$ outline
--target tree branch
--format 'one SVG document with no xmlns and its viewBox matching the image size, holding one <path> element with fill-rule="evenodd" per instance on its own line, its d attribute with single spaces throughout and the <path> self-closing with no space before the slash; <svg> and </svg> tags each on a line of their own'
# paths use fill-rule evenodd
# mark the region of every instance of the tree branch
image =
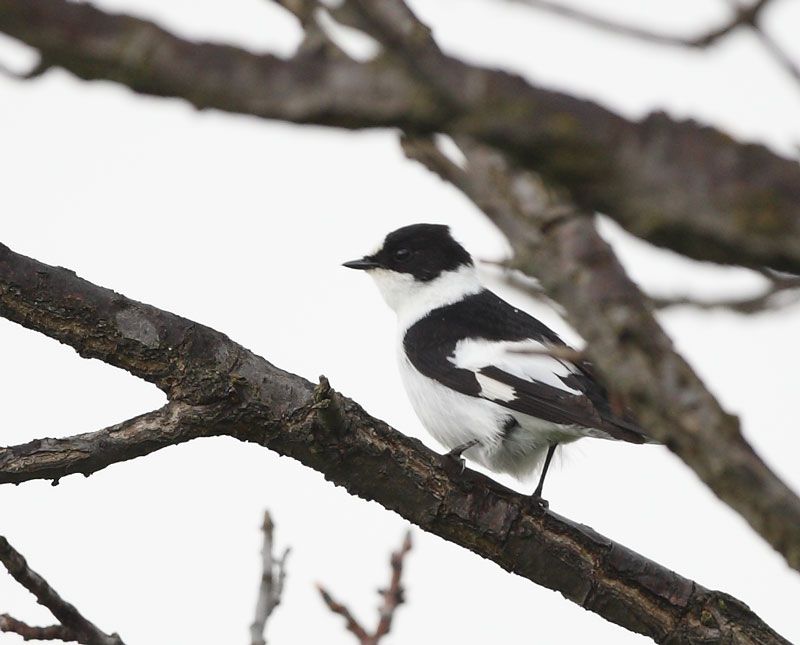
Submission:
<svg viewBox="0 0 800 645">
<path fill-rule="evenodd" d="M 800 277 L 771 276 L 767 275 L 769 282 L 768 286 L 760 293 L 748 298 L 727 298 L 707 299 L 703 300 L 688 296 L 660 297 L 650 295 L 649 299 L 656 308 L 660 309 L 678 306 L 688 306 L 704 310 L 719 309 L 726 309 L 744 314 L 758 313 L 791 305 L 800 302 Z"/>
<path fill-rule="evenodd" d="M 51 479 L 54 486 L 62 476 L 77 473 L 87 476 L 114 463 L 143 456 L 168 446 L 175 445 L 200 437 L 217 434 L 214 423 L 214 418 L 223 411 L 227 414 L 230 409 L 210 406 L 192 406 L 177 402 L 168 404 L 160 409 L 134 418 L 98 431 L 73 436 L 66 439 L 43 438 L 13 447 L 0 447 L 0 483 L 19 483 L 35 479 Z"/>
<path fill-rule="evenodd" d="M 451 467 L 453 463 L 367 414 L 360 406 L 330 389 L 325 382 L 316 388 L 300 377 L 284 371 L 255 356 L 220 333 L 88 283 L 66 269 L 51 267 L 4 249 L 0 261 L 0 314 L 68 343 L 80 351 L 86 351 L 85 333 L 110 364 L 126 365 L 133 374 L 151 374 L 151 366 L 182 362 L 185 372 L 174 371 L 170 387 L 184 399 L 177 413 L 186 422 L 174 437 L 175 444 L 197 436 L 226 435 L 262 445 L 313 468 L 353 494 L 377 502 L 428 531 L 494 561 L 503 568 L 563 594 L 566 598 L 620 625 L 661 642 L 687 643 L 699 640 L 739 643 L 786 643 L 741 602 L 719 592 L 710 591 L 580 525 L 531 503 L 528 499 L 475 472 Z M 153 427 L 133 420 L 124 427 L 125 447 L 116 444 L 114 427 L 87 435 L 4 449 L 0 482 L 59 477 L 86 470 L 86 459 L 67 457 L 76 447 L 93 455 L 93 463 L 108 464 L 134 458 L 167 444 L 154 444 Z M 179 350 L 149 334 L 121 343 L 124 329 L 146 329 L 157 319 L 158 338 L 173 338 L 191 326 L 194 338 L 207 339 L 202 355 L 195 343 L 183 343 Z M 235 394 L 205 408 L 184 402 L 199 399 L 206 383 L 216 384 L 231 381 Z M 126 317 L 106 316 L 108 301 L 122 302 Z M 143 366 L 137 361 L 145 341 L 150 353 Z M 206 379 L 197 379 L 197 364 L 203 367 Z M 232 365 L 230 356 L 242 357 Z M 53 465 L 53 454 L 61 455 Z"/>
<path fill-rule="evenodd" d="M 0 29 L 38 49 L 47 64 L 62 67 L 82 78 L 112 80 L 143 94 L 180 97 L 196 106 L 295 122 L 354 128 L 397 126 L 406 130 L 468 135 L 506 151 L 521 165 L 535 170 L 548 181 L 563 187 L 583 212 L 603 211 L 635 235 L 697 259 L 747 266 L 763 265 L 800 274 L 800 165 L 757 145 L 741 144 L 715 129 L 654 114 L 640 122 L 628 121 L 591 102 L 532 86 L 516 76 L 467 64 L 441 53 L 428 37 L 419 38 L 420 29 L 412 27 L 413 55 L 406 57 L 416 74 L 397 64 L 391 52 L 365 64 L 326 53 L 326 49 L 303 51 L 291 59 L 255 55 L 235 47 L 187 42 L 146 21 L 104 13 L 90 5 L 59 0 L 0 0 Z M 345 7 L 358 6 L 369 15 L 385 12 L 397 19 L 387 46 L 415 21 L 409 11 L 382 2 L 366 3 L 350 0 Z"/>
<path fill-rule="evenodd" d="M 368 642 L 370 636 L 346 606 L 334 599 L 325 588 L 319 585 L 317 587 L 323 601 L 332 612 L 342 616 L 345 620 L 345 628 L 349 631 L 356 637 L 361 644 Z"/>
<path fill-rule="evenodd" d="M 412 547 L 411 532 L 408 530 L 400 548 L 391 554 L 390 560 L 391 572 L 390 582 L 388 588 L 379 592 L 385 599 L 380 609 L 380 620 L 375 631 L 374 642 L 376 643 L 384 636 L 390 632 L 394 615 L 398 607 L 405 602 L 404 589 L 401 583 L 404 559 Z"/>
<path fill-rule="evenodd" d="M 351 632 L 358 640 L 360 645 L 378 645 L 384 636 L 390 632 L 394 615 L 398 607 L 405 602 L 404 591 L 401 583 L 404 558 L 412 548 L 411 533 L 407 532 L 403 542 L 399 550 L 392 553 L 390 558 L 391 576 L 388 589 L 378 591 L 384 599 L 379 611 L 379 620 L 374 632 L 369 634 L 345 605 L 335 600 L 326 589 L 318 584 L 318 590 L 324 602 L 332 612 L 342 616 L 345 620 L 347 630 Z"/>
<path fill-rule="evenodd" d="M 468 161 L 468 171 L 454 175 L 460 180 L 456 185 L 503 231 L 514 249 L 514 266 L 538 277 L 550 296 L 563 305 L 571 323 L 587 342 L 587 354 L 616 392 L 625 397 L 650 436 L 666 444 L 727 504 L 739 512 L 794 568 L 800 570 L 800 500 L 757 455 L 742 436 L 737 418 L 726 413 L 687 363 L 675 351 L 670 340 L 657 323 L 636 285 L 628 278 L 611 249 L 598 234 L 590 218 L 575 213 L 574 207 L 546 188 L 538 176 L 515 168 L 501 153 L 466 139 L 457 141 Z M 401 141 L 407 155 L 424 163 L 436 156 L 440 157 L 432 169 L 439 174 L 446 159 L 431 139 L 406 137 Z"/>
<path fill-rule="evenodd" d="M 771 0 L 757 0 L 750 5 L 736 7 L 732 16 L 727 22 L 704 33 L 691 37 L 675 36 L 620 23 L 549 0 L 513 0 L 512 1 L 567 18 L 580 23 L 609 32 L 656 44 L 704 49 L 716 43 L 740 27 L 753 25 L 757 22 L 764 9 L 769 5 Z"/>
<path fill-rule="evenodd" d="M 0 615 L 0 632 L 14 633 L 20 636 L 25 640 L 59 640 L 69 642 L 80 642 L 76 633 L 72 630 L 62 625 L 54 625 L 43 627 L 29 625 L 6 614 Z"/>
<path fill-rule="evenodd" d="M 254 621 L 251 626 L 251 645 L 266 645 L 265 633 L 266 623 L 281 600 L 282 593 L 285 580 L 285 563 L 290 549 L 287 547 L 278 559 L 273 555 L 273 537 L 274 525 L 269 511 L 265 511 L 262 526 L 262 531 L 264 535 L 262 550 L 262 573 Z"/>
<path fill-rule="evenodd" d="M 62 625 L 42 628 L 32 627 L 7 615 L 0 616 L 0 630 L 18 633 L 27 640 L 33 638 L 64 639 L 90 645 L 125 645 L 117 634 L 107 635 L 87 619 L 72 605 L 61 598 L 40 575 L 30 569 L 24 557 L 9 544 L 5 537 L 0 536 L 0 560 L 9 572 L 16 580 L 36 597 L 39 603 L 49 609 Z"/>
</svg>

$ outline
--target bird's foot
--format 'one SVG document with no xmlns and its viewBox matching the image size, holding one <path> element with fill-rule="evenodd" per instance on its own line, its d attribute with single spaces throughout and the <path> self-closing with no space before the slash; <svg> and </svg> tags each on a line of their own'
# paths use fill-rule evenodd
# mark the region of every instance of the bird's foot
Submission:
<svg viewBox="0 0 800 645">
<path fill-rule="evenodd" d="M 462 454 L 467 450 L 479 444 L 479 440 L 472 440 L 456 447 L 444 454 L 442 456 L 446 463 L 453 464 L 459 468 L 459 472 L 463 472 L 467 466 Z"/>
</svg>

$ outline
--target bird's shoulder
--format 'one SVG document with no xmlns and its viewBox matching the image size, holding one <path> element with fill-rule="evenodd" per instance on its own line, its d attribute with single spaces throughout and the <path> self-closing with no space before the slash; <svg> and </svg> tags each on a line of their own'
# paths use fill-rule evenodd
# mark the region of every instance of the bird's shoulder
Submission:
<svg viewBox="0 0 800 645">
<path fill-rule="evenodd" d="M 432 310 L 408 328 L 405 333 L 403 341 L 407 350 L 412 350 L 416 347 L 430 348 L 435 346 L 452 345 L 464 339 L 478 339 L 482 341 L 512 342 L 529 340 L 548 344 L 564 346 L 563 342 L 554 331 L 532 316 L 508 303 L 489 290 L 485 289 L 477 293 L 469 295 L 458 301 Z"/>
</svg>

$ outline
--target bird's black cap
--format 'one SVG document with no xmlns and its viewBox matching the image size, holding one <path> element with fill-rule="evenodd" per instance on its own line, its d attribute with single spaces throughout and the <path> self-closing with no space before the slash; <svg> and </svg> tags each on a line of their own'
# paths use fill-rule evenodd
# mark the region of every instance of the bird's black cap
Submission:
<svg viewBox="0 0 800 645">
<path fill-rule="evenodd" d="M 387 235 L 381 249 L 372 255 L 344 263 L 345 267 L 364 270 L 380 268 L 413 275 L 415 279 L 422 281 L 430 281 L 445 271 L 453 271 L 462 266 L 472 266 L 472 259 L 468 252 L 452 238 L 448 226 L 433 224 L 415 224 L 395 230 Z"/>
</svg>

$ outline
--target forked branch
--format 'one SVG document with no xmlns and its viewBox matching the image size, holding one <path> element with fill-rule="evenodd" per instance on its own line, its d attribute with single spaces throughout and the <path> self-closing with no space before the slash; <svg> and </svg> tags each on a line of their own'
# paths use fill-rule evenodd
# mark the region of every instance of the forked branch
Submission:
<svg viewBox="0 0 800 645">
<path fill-rule="evenodd" d="M 33 594 L 39 603 L 48 609 L 61 624 L 45 627 L 33 627 L 6 614 L 0 616 L 0 631 L 18 634 L 25 639 L 62 640 L 71 641 L 88 645 L 125 645 L 117 634 L 106 634 L 85 617 L 71 604 L 66 601 L 37 573 L 29 567 L 24 557 L 9 544 L 5 537 L 0 536 L 0 561 L 15 580 Z"/>
<path fill-rule="evenodd" d="M 378 645 L 382 638 L 390 632 L 393 620 L 398 607 L 405 602 L 404 589 L 402 585 L 402 577 L 403 565 L 405 557 L 412 547 L 411 533 L 407 532 L 401 547 L 390 555 L 391 574 L 388 588 L 379 590 L 383 600 L 379 610 L 379 618 L 376 628 L 371 633 L 366 630 L 345 605 L 335 600 L 326 589 L 318 585 L 318 589 L 323 600 L 331 611 L 345 618 L 346 627 L 358 640 L 360 645 Z"/>
</svg>

